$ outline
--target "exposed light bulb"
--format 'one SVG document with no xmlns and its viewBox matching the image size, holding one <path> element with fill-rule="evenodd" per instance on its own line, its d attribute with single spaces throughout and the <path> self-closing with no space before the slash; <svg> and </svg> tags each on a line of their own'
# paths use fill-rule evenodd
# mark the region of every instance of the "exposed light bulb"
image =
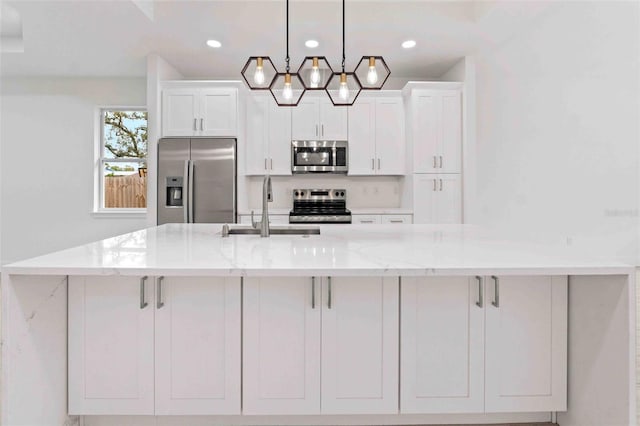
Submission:
<svg viewBox="0 0 640 426">
<path fill-rule="evenodd" d="M 283 98 L 288 101 L 292 100 L 293 96 L 293 93 L 291 83 L 291 75 L 289 74 L 285 74 L 285 81 L 282 93 Z"/>
<path fill-rule="evenodd" d="M 346 79 L 346 74 L 342 73 L 340 78 L 339 95 L 340 99 L 347 101 L 349 98 L 349 94 L 350 96 L 349 90 Z"/>
<path fill-rule="evenodd" d="M 319 67 L 318 58 L 314 57 L 313 60 L 312 65 L 312 69 L 310 75 L 310 79 L 311 85 L 314 89 L 318 87 L 321 80 L 321 76 L 320 74 Z"/>
<path fill-rule="evenodd" d="M 378 79 L 377 70 L 376 72 L 375 63 L 375 58 L 370 56 L 369 61 L 369 67 L 366 79 L 368 84 L 373 85 L 377 83 Z"/>
<path fill-rule="evenodd" d="M 254 82 L 258 85 L 263 85 L 265 81 L 265 77 L 263 67 L 263 59 L 261 58 L 257 58 L 257 64 L 256 69 L 254 75 Z"/>
</svg>

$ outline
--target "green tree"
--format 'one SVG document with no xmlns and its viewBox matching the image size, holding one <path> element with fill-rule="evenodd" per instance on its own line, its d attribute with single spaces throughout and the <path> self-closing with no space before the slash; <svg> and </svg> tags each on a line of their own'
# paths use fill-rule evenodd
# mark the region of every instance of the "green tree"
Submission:
<svg viewBox="0 0 640 426">
<path fill-rule="evenodd" d="M 117 158 L 145 158 L 147 155 L 147 111 L 105 111 L 105 148 Z"/>
</svg>

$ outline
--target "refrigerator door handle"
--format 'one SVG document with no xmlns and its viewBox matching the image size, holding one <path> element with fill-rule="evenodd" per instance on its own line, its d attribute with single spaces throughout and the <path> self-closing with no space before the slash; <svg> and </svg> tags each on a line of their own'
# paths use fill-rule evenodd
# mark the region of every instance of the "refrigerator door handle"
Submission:
<svg viewBox="0 0 640 426">
<path fill-rule="evenodd" d="M 194 181 L 195 165 L 193 161 L 189 161 L 188 197 L 188 223 L 194 223 L 194 201 L 193 197 L 194 191 Z"/>
<path fill-rule="evenodd" d="M 188 223 L 188 213 L 189 209 L 188 206 L 190 201 L 189 186 L 188 182 L 189 170 L 189 166 L 190 160 L 184 160 L 184 181 L 187 182 L 188 188 L 187 186 L 187 191 L 182 190 L 184 199 L 183 206 L 183 223 Z"/>
</svg>

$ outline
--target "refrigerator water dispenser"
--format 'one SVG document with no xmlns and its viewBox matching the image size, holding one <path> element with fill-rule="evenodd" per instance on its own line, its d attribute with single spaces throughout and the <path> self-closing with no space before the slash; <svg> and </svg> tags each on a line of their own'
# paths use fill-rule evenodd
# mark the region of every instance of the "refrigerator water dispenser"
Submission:
<svg viewBox="0 0 640 426">
<path fill-rule="evenodd" d="M 183 206 L 183 176 L 167 176 L 166 179 L 166 206 L 170 207 L 174 207 Z"/>
</svg>

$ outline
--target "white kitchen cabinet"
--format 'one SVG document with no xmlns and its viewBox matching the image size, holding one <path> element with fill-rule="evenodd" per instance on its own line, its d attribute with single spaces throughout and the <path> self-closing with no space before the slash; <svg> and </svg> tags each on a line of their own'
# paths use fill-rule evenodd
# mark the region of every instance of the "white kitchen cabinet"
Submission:
<svg viewBox="0 0 640 426">
<path fill-rule="evenodd" d="M 241 410 L 241 329 L 240 286 L 237 279 L 220 277 L 166 277 L 156 283 L 157 299 L 153 307 L 155 311 L 155 387 L 155 415 L 209 415 L 240 414 Z"/>
<path fill-rule="evenodd" d="M 393 97 L 361 98 L 349 109 L 348 131 L 349 137 L 349 175 L 403 175 L 405 171 L 405 150 L 404 117 L 402 99 Z"/>
<path fill-rule="evenodd" d="M 248 277 L 244 280 L 243 299 L 243 414 L 316 414 L 320 412 L 320 348 L 321 316 L 319 292 L 321 283 L 312 284 L 312 278 L 280 277 L 258 278 Z"/>
<path fill-rule="evenodd" d="M 244 287 L 243 414 L 341 414 L 397 413 L 398 317 L 398 278 L 381 277 L 347 278 L 246 278 Z"/>
<path fill-rule="evenodd" d="M 246 175 L 253 175 L 269 174 L 274 175 L 291 175 L 291 109 L 278 107 L 271 97 L 265 94 L 259 94 L 248 97 L 246 114 L 246 133 L 247 137 L 246 148 Z"/>
<path fill-rule="evenodd" d="M 68 387 L 69 415 L 105 414 L 154 415 L 154 280 L 131 277 L 92 276 L 69 276 L 68 347 Z"/>
<path fill-rule="evenodd" d="M 487 294 L 486 313 L 486 337 L 485 412 L 567 411 L 567 295 L 568 285 L 566 276 L 502 276 L 497 278 L 490 277 L 486 279 Z"/>
<path fill-rule="evenodd" d="M 69 276 L 69 414 L 90 415 L 240 414 L 240 283 L 238 278 L 147 278 L 100 276 L 83 277 Z"/>
<path fill-rule="evenodd" d="M 303 98 L 299 104 L 292 109 L 291 140 L 348 140 L 348 118 L 346 109 L 342 107 L 335 107 L 328 99 L 317 97 L 308 96 Z"/>
<path fill-rule="evenodd" d="M 461 92 L 457 90 L 415 90 L 411 96 L 411 136 L 413 148 L 413 173 L 461 173 L 462 159 L 462 111 Z"/>
<path fill-rule="evenodd" d="M 406 413 L 479 413 L 484 411 L 484 312 L 482 296 L 483 279 L 471 277 L 403 277 L 401 287 L 401 333 L 400 392 L 401 396 L 400 411 Z"/>
<path fill-rule="evenodd" d="M 412 216 L 411 214 L 384 214 L 380 216 L 380 224 L 409 224 L 413 223 Z"/>
<path fill-rule="evenodd" d="M 413 174 L 413 222 L 417 224 L 453 224 L 462 222 L 462 183 L 460 174 Z"/>
<path fill-rule="evenodd" d="M 162 95 L 162 133 L 163 137 L 172 136 L 199 136 L 232 137 L 237 136 L 237 88 L 203 88 L 194 87 L 178 88 L 164 88 Z"/>
<path fill-rule="evenodd" d="M 352 223 L 357 224 L 412 224 L 412 215 L 410 214 L 352 214 Z"/>
<path fill-rule="evenodd" d="M 380 215 L 370 215 L 352 214 L 352 223 L 355 224 L 380 224 L 381 220 Z"/>
<path fill-rule="evenodd" d="M 388 414 L 397 413 L 398 401 L 398 277 L 339 277 L 341 278 L 323 278 L 322 317 L 322 375 L 321 410 L 323 414 Z"/>
</svg>

